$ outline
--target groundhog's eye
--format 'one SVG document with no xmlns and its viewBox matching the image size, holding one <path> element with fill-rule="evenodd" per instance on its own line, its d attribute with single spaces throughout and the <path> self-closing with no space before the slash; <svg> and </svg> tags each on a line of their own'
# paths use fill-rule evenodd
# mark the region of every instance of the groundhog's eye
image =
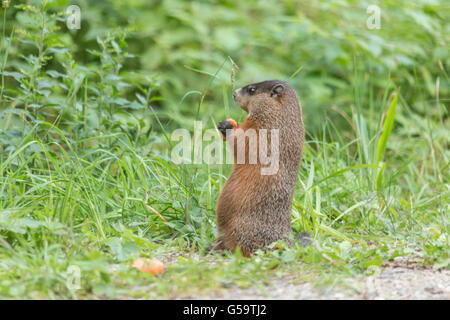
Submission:
<svg viewBox="0 0 450 320">
<path fill-rule="evenodd" d="M 256 88 L 252 87 L 251 86 L 248 90 L 249 94 L 251 95 L 255 93 L 256 92 Z"/>
</svg>

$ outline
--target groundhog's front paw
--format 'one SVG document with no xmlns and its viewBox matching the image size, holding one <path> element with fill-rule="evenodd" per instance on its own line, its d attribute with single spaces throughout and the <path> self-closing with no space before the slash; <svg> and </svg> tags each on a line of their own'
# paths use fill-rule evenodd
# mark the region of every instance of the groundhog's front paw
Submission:
<svg viewBox="0 0 450 320">
<path fill-rule="evenodd" d="M 237 122 L 232 119 L 222 120 L 218 125 L 218 130 L 220 131 L 224 138 L 226 138 L 227 129 L 232 129 L 235 127 L 237 127 Z"/>
</svg>

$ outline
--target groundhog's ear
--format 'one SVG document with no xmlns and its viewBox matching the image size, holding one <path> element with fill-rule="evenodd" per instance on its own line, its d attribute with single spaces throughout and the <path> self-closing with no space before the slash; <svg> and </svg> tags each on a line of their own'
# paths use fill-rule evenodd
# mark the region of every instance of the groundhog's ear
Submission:
<svg viewBox="0 0 450 320">
<path fill-rule="evenodd" d="M 281 84 L 277 84 L 273 86 L 271 90 L 271 97 L 281 97 L 283 93 L 284 89 L 284 86 Z"/>
</svg>

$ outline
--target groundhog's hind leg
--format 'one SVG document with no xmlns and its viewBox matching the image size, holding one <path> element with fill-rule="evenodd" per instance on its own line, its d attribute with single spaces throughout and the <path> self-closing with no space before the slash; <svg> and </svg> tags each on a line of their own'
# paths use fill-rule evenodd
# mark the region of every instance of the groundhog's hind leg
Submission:
<svg viewBox="0 0 450 320">
<path fill-rule="evenodd" d="M 236 252 L 235 251 L 237 247 L 236 245 L 229 246 L 225 245 L 224 241 L 220 238 L 218 239 L 217 239 L 215 243 L 211 246 L 211 250 L 209 251 L 227 250 L 232 252 Z M 244 247 L 240 247 L 241 252 L 244 257 L 251 257 L 252 253 L 252 251 L 248 248 Z"/>
<path fill-rule="evenodd" d="M 237 246 L 235 242 L 233 241 L 227 241 L 222 237 L 218 237 L 220 238 L 217 238 L 213 245 L 210 246 L 208 251 L 213 251 L 228 250 L 232 252 L 236 250 Z M 247 257 L 251 257 L 252 253 L 251 249 L 244 246 L 240 248 L 243 256 Z"/>
<path fill-rule="evenodd" d="M 228 240 L 223 236 L 219 236 L 211 246 L 210 245 L 209 251 L 232 250 L 230 251 L 234 250 L 234 245 L 231 245 L 229 240 Z"/>
<path fill-rule="evenodd" d="M 240 247 L 241 251 L 243 256 L 249 258 L 252 256 L 252 251 L 248 248 L 244 247 Z"/>
<path fill-rule="evenodd" d="M 223 239 L 224 238 L 220 237 L 215 240 L 214 244 L 211 245 L 211 251 L 221 250 L 225 250 L 226 249 L 224 243 Z"/>
</svg>

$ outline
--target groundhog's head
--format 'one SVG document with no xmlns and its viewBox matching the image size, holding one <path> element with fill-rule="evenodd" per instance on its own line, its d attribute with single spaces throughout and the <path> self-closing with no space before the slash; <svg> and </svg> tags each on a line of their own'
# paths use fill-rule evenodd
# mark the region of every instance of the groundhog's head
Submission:
<svg viewBox="0 0 450 320">
<path fill-rule="evenodd" d="M 248 85 L 234 91 L 233 98 L 238 105 L 252 116 L 256 116 L 263 115 L 268 112 L 273 113 L 277 110 L 281 110 L 283 106 L 283 97 L 287 94 L 290 87 L 286 82 L 276 80 L 272 80 Z"/>
</svg>

